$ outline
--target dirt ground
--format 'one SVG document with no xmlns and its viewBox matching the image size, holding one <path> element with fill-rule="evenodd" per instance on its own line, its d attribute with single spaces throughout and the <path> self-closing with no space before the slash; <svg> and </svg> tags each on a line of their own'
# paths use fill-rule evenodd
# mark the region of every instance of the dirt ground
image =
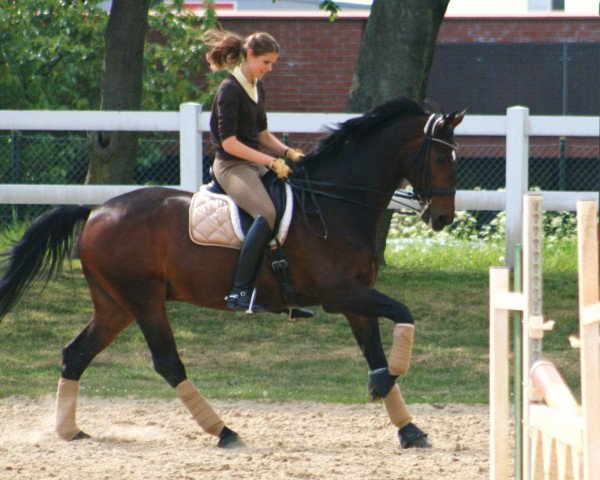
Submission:
<svg viewBox="0 0 600 480">
<path fill-rule="evenodd" d="M 443 405 L 409 405 L 416 424 L 428 433 L 434 448 L 423 450 L 400 450 L 395 429 L 389 422 L 382 404 L 340 405 L 308 402 L 234 401 L 212 401 L 213 405 L 229 427 L 239 433 L 246 445 L 232 450 L 224 450 L 216 448 L 216 439 L 201 431 L 178 401 L 107 399 L 81 397 L 78 412 L 78 424 L 93 439 L 73 442 L 62 441 L 53 432 L 53 398 L 38 400 L 19 398 L 0 398 L 0 479 L 165 479 L 172 480 L 195 479 L 307 479 L 482 480 L 488 477 L 488 435 L 489 427 L 487 406 Z"/>
</svg>

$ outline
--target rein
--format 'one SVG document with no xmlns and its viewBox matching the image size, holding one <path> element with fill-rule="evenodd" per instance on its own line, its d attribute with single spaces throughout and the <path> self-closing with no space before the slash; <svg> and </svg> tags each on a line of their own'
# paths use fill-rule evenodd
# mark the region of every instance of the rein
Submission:
<svg viewBox="0 0 600 480">
<path fill-rule="evenodd" d="M 326 240 L 328 233 L 327 226 L 316 197 L 319 196 L 333 199 L 379 211 L 387 210 L 371 204 L 342 195 L 321 189 L 335 188 L 373 194 L 389 196 L 389 192 L 329 182 L 309 180 L 308 173 L 301 164 L 297 164 L 304 177 L 303 179 L 291 178 L 287 180 L 294 191 L 305 222 L 312 232 Z M 452 149 L 453 153 L 459 148 L 456 144 L 434 137 L 435 128 L 443 122 L 443 116 L 432 114 L 424 126 L 425 139 L 423 145 L 414 155 L 411 161 L 410 166 L 421 159 L 419 177 L 425 179 L 425 188 L 414 188 L 412 192 L 408 191 L 396 191 L 392 193 L 392 198 L 407 208 L 414 211 L 402 213 L 414 215 L 419 210 L 411 205 L 402 203 L 397 199 L 408 200 L 417 200 L 420 204 L 428 203 L 432 196 L 442 196 L 453 195 L 457 192 L 455 188 L 443 188 L 435 189 L 431 188 L 431 173 L 430 166 L 428 161 L 432 142 L 440 143 Z M 310 224 L 306 211 L 307 194 L 314 206 L 322 227 L 322 234 L 317 233 Z"/>
<path fill-rule="evenodd" d="M 388 196 L 389 192 L 346 185 L 339 184 L 331 182 L 315 181 L 308 179 L 306 171 L 302 169 L 306 179 L 290 179 L 288 180 L 292 188 L 296 188 L 301 191 L 305 190 L 310 191 L 311 189 L 313 193 L 325 197 L 335 199 L 367 208 L 380 211 L 386 210 L 388 208 L 381 208 L 365 202 L 333 193 L 323 190 L 316 190 L 311 187 L 335 188 L 358 191 L 366 193 L 370 193 Z M 418 195 L 411 191 L 403 191 L 397 190 L 392 194 L 392 198 L 396 199 L 418 200 Z M 409 205 L 405 205 L 407 208 L 416 209 Z"/>
</svg>

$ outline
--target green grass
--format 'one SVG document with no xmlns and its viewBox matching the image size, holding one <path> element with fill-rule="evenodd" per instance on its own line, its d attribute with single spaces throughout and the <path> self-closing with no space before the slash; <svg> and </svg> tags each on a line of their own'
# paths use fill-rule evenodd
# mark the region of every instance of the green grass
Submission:
<svg viewBox="0 0 600 480">
<path fill-rule="evenodd" d="M 325 313 L 317 308 L 315 319 L 291 321 L 282 315 L 263 315 L 254 317 L 208 310 L 173 302 L 168 308 L 179 351 L 189 376 L 208 398 L 302 400 L 353 403 L 367 401 L 367 366 L 354 340 L 344 317 Z M 423 242 L 388 251 L 388 266 L 381 270 L 377 288 L 410 307 L 416 320 L 416 336 L 410 375 L 398 380 L 407 402 L 488 402 L 488 270 L 490 266 L 503 264 L 503 247 L 499 244 L 472 244 L 453 242 L 445 246 Z M 74 262 L 72 272 L 65 272 L 44 288 L 32 287 L 14 310 L 0 324 L 0 396 L 21 395 L 36 397 L 53 394 L 60 374 L 61 349 L 76 336 L 89 320 L 92 308 L 79 264 Z M 124 331 L 110 347 L 96 358 L 82 379 L 83 395 L 130 396 L 138 398 L 173 398 L 173 391 L 153 370 L 149 353 L 139 328 L 134 325 Z M 577 352 L 571 351 L 566 338 L 577 330 L 577 286 L 574 241 L 562 241 L 546 246 L 544 261 L 544 313 L 557 321 L 557 329 L 546 337 L 545 350 L 557 363 L 574 389 L 578 389 Z M 392 322 L 382 319 L 382 339 L 388 352 L 391 344 Z"/>
</svg>

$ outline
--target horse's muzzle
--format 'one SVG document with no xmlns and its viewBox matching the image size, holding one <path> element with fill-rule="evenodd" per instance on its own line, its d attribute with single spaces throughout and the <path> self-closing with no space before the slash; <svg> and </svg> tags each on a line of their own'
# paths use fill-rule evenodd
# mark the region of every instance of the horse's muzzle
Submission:
<svg viewBox="0 0 600 480">
<path fill-rule="evenodd" d="M 440 231 L 446 226 L 451 224 L 454 220 L 454 213 L 435 213 L 430 206 L 422 211 L 421 217 L 422 221 L 435 231 Z"/>
</svg>

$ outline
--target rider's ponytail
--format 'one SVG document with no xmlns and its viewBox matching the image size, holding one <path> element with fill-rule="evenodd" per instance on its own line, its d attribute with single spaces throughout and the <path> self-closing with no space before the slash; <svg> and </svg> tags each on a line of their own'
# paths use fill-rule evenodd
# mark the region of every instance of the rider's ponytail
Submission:
<svg viewBox="0 0 600 480">
<path fill-rule="evenodd" d="M 210 66 L 213 71 L 218 71 L 236 66 L 241 60 L 246 58 L 248 50 L 252 50 L 254 55 L 258 56 L 270 53 L 279 53 L 280 47 L 274 38 L 267 33 L 263 32 L 253 33 L 244 39 L 234 32 L 218 29 L 211 29 L 204 34 L 203 41 L 209 48 L 206 58 Z"/>
</svg>

